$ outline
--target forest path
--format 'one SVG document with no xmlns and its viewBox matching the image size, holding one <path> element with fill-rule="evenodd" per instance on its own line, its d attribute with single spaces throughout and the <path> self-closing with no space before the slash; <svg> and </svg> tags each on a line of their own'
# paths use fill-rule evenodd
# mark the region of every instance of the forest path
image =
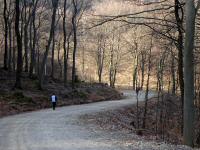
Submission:
<svg viewBox="0 0 200 150">
<path fill-rule="evenodd" d="M 87 114 L 104 111 L 117 108 L 122 107 L 136 103 L 135 95 L 133 91 L 123 91 L 127 98 L 123 100 L 115 101 L 108 101 L 89 104 L 70 106 L 58 108 L 54 111 L 51 109 L 47 109 L 39 111 L 28 113 L 7 117 L 0 119 L 0 150 L 123 150 L 128 148 L 121 145 L 116 144 L 116 142 L 112 140 L 112 136 L 110 139 L 106 139 L 104 135 L 107 133 L 101 132 L 98 133 L 90 131 L 80 123 L 78 119 L 80 115 Z M 144 94 L 140 94 L 139 100 L 144 100 Z M 150 97 L 154 96 L 150 93 Z"/>
</svg>

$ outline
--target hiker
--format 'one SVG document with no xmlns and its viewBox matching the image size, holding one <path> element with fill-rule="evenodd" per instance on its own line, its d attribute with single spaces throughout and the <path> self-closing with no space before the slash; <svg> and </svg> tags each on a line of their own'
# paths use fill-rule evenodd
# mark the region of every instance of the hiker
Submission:
<svg viewBox="0 0 200 150">
<path fill-rule="evenodd" d="M 53 110 L 55 110 L 57 99 L 57 97 L 54 93 L 51 97 L 52 106 Z"/>
</svg>

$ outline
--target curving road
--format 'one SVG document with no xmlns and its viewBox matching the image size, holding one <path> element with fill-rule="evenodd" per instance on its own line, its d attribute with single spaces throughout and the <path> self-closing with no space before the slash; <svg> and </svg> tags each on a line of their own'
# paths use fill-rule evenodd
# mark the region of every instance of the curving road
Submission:
<svg viewBox="0 0 200 150">
<path fill-rule="evenodd" d="M 78 123 L 78 117 L 83 114 L 93 113 L 116 108 L 121 107 L 132 104 L 136 102 L 135 96 L 133 92 L 127 91 L 123 91 L 127 97 L 125 100 L 115 101 L 109 101 L 90 104 L 71 106 L 66 107 L 58 108 L 54 111 L 47 109 L 35 112 L 28 113 L 7 117 L 0 119 L 0 150 L 119 150 L 126 149 L 125 147 L 114 144 L 113 140 L 104 139 L 104 133 L 97 134 L 94 132 L 88 130 L 83 126 Z M 142 94 L 139 99 L 142 100 L 144 96 Z"/>
</svg>

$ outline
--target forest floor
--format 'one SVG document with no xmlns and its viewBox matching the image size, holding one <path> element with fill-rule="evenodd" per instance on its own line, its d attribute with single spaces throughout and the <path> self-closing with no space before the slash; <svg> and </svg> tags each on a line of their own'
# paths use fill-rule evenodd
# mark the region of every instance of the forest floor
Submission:
<svg viewBox="0 0 200 150">
<path fill-rule="evenodd" d="M 64 88 L 63 82 L 55 79 L 53 81 L 51 78 L 47 77 L 44 84 L 43 90 L 38 89 L 38 79 L 29 79 L 28 74 L 24 73 L 22 76 L 22 90 L 17 90 L 13 89 L 15 81 L 15 76 L 13 73 L 9 73 L 1 68 L 0 73 L 0 117 L 4 117 L 4 116 L 17 114 L 23 112 L 32 111 L 46 108 L 50 108 L 51 106 L 50 96 L 54 93 L 58 96 L 58 106 L 63 106 L 89 103 L 110 100 L 120 99 L 124 96 L 120 92 L 104 84 L 92 83 L 88 83 L 82 82 L 76 83 L 76 88 L 74 91 L 71 87 Z"/>
<path fill-rule="evenodd" d="M 97 129 L 114 133 L 118 132 L 127 133 L 123 135 L 132 145 L 132 141 L 134 141 L 135 135 L 137 135 L 144 140 L 151 141 L 155 141 L 162 144 L 166 142 L 173 145 L 179 145 L 183 144 L 183 141 L 181 131 L 181 104 L 179 98 L 168 94 L 163 94 L 163 101 L 161 97 L 158 102 L 158 97 L 149 98 L 147 107 L 146 124 L 146 128 L 142 129 L 143 118 L 145 102 L 139 102 L 139 112 L 138 110 L 139 118 L 139 129 L 137 123 L 137 105 L 135 104 L 120 108 L 102 112 L 97 112 L 99 113 L 84 115 L 80 117 L 85 123 L 89 125 L 94 123 L 96 128 L 92 130 L 97 130 Z M 197 117 L 195 125 L 195 146 L 199 148 L 200 136 L 200 131 L 199 133 L 200 125 L 200 121 L 198 115 Z M 169 147 L 165 149 L 174 149 Z M 176 150 L 180 148 L 175 148 Z M 198 108 L 197 113 L 198 114 Z"/>
</svg>

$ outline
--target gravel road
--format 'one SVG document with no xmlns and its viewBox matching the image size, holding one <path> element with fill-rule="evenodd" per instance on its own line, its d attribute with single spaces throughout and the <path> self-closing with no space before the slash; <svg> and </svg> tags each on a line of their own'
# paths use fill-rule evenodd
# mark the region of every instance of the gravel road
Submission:
<svg viewBox="0 0 200 150">
<path fill-rule="evenodd" d="M 47 109 L 35 112 L 28 113 L 7 117 L 0 119 L 0 150 L 120 150 L 129 149 L 128 147 L 121 145 L 117 145 L 115 141 L 111 140 L 112 138 L 108 139 L 103 135 L 107 133 L 102 132 L 98 133 L 90 131 L 81 124 L 78 119 L 80 115 L 103 111 L 114 109 L 132 104 L 136 102 L 135 96 L 132 92 L 128 91 L 123 91 L 127 97 L 125 100 L 100 102 L 91 104 L 80 105 L 70 106 L 58 108 L 54 111 L 51 109 Z M 140 95 L 140 100 L 143 100 L 144 94 Z"/>
</svg>

